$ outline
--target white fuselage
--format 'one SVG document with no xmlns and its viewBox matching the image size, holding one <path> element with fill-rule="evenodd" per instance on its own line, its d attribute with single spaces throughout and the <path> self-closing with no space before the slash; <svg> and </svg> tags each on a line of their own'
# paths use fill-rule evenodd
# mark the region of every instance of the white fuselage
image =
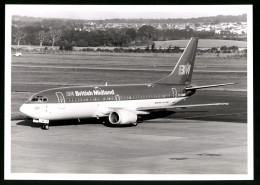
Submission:
<svg viewBox="0 0 260 185">
<path fill-rule="evenodd" d="M 113 101 L 87 102 L 65 103 L 52 103 L 24 104 L 20 109 L 20 111 L 29 116 L 35 119 L 50 120 L 76 119 L 83 118 L 97 117 L 101 117 L 108 116 L 109 112 L 115 108 L 125 109 L 135 111 L 140 107 L 154 107 L 156 110 L 156 107 L 168 106 L 173 105 L 185 99 L 187 97 L 182 97 L 180 98 L 165 98 L 155 99 L 133 100 Z"/>
</svg>

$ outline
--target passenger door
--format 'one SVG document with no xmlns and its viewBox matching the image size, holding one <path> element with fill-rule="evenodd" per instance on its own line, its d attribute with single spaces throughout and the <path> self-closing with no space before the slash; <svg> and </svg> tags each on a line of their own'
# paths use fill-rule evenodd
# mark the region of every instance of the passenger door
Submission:
<svg viewBox="0 0 260 185">
<path fill-rule="evenodd" d="M 115 101 L 120 101 L 120 97 L 117 93 L 117 95 L 115 95 Z"/>
<path fill-rule="evenodd" d="M 173 98 L 177 98 L 178 96 L 178 94 L 176 88 L 172 88 L 173 96 Z"/>
<path fill-rule="evenodd" d="M 60 92 L 56 92 L 56 94 L 58 101 L 59 106 L 57 107 L 62 108 L 66 107 L 64 106 L 65 102 L 65 100 L 64 95 Z"/>
</svg>

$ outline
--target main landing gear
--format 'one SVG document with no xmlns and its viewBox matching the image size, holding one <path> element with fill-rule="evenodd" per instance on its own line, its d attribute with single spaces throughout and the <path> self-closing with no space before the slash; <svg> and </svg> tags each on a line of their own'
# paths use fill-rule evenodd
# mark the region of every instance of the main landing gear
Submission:
<svg viewBox="0 0 260 185">
<path fill-rule="evenodd" d="M 49 125 L 47 124 L 43 124 L 42 127 L 43 130 L 49 130 Z"/>
</svg>

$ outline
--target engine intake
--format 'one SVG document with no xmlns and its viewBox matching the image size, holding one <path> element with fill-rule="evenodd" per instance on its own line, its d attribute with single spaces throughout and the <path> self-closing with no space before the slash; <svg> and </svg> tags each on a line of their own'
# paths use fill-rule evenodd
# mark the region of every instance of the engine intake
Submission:
<svg viewBox="0 0 260 185">
<path fill-rule="evenodd" d="M 109 122 L 112 124 L 116 124 L 120 125 L 127 124 L 136 124 L 137 120 L 137 114 L 135 112 L 128 110 L 116 110 L 118 111 L 111 112 L 109 116 Z"/>
</svg>

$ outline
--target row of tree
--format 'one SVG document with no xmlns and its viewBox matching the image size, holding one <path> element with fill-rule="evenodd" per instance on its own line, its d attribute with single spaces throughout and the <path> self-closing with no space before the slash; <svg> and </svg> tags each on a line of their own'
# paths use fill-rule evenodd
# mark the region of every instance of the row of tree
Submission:
<svg viewBox="0 0 260 185">
<path fill-rule="evenodd" d="M 40 30 L 34 29 L 27 31 L 29 30 L 18 30 L 12 29 L 15 30 L 12 36 L 12 44 L 17 44 L 18 46 L 22 43 L 25 45 L 36 45 L 43 46 L 43 42 L 44 43 L 47 45 L 49 45 L 54 46 L 57 41 L 59 41 L 62 34 L 62 31 L 60 30 L 48 29 L 50 30 Z"/>
<path fill-rule="evenodd" d="M 160 48 L 162 47 L 156 48 L 154 42 L 153 44 L 141 49 L 142 48 L 131 48 L 133 47 L 127 48 L 117 47 L 113 49 L 103 48 L 93 49 L 95 48 L 85 48 L 81 49 L 81 51 L 90 52 L 107 52 L 126 53 L 181 53 L 185 50 L 179 47 L 175 46 L 174 47 L 170 46 L 167 48 Z M 201 53 L 232 53 L 239 52 L 239 50 L 237 46 L 232 46 L 228 47 L 226 46 L 222 46 L 219 48 L 214 47 L 207 49 L 198 49 L 198 52 Z M 72 50 L 73 48 L 73 47 L 69 49 L 65 47 L 66 48 L 61 48 L 61 45 L 59 49 L 60 50 Z M 246 49 L 242 51 L 242 53 L 246 53 Z"/>
<path fill-rule="evenodd" d="M 72 50 L 73 46 L 82 47 L 98 47 L 102 46 L 119 47 L 135 46 L 146 45 L 152 45 L 153 41 L 164 41 L 169 40 L 188 39 L 191 37 L 198 37 L 202 39 L 215 39 L 220 37 L 212 31 L 195 31 L 192 29 L 188 28 L 180 30 L 176 29 L 160 30 L 156 29 L 152 26 L 145 25 L 136 30 L 132 28 L 112 28 L 105 30 L 97 30 L 88 32 L 71 29 L 45 28 L 39 25 L 37 26 L 27 26 L 19 28 L 12 26 L 12 45 L 27 45 L 50 46 L 59 46 L 60 50 Z"/>
<path fill-rule="evenodd" d="M 181 53 L 185 50 L 179 47 L 175 46 L 173 47 L 169 46 L 168 48 L 164 48 L 158 47 L 160 48 L 155 48 L 155 44 L 153 43 L 152 45 L 148 45 L 147 47 L 143 49 L 139 48 L 120 48 L 108 49 L 104 48 L 104 49 L 99 48 L 96 50 L 92 48 L 83 48 L 82 51 L 90 51 L 95 52 L 93 51 L 108 52 L 118 52 L 143 53 Z M 231 53 L 238 52 L 239 50 L 237 46 L 231 46 L 229 47 L 225 46 L 221 46 L 219 49 L 215 47 L 210 48 L 205 50 L 206 49 L 198 49 L 198 52 L 203 53 Z M 246 52 L 246 50 L 242 51 L 245 52 Z"/>
<path fill-rule="evenodd" d="M 218 52 L 225 53 L 230 53 L 239 51 L 238 47 L 236 46 L 231 46 L 229 47 L 225 46 L 221 46 L 220 49 L 216 48 L 217 47 L 212 47 L 210 50 L 211 53 L 220 53 Z"/>
<path fill-rule="evenodd" d="M 160 30 L 156 29 L 152 26 L 145 25 L 136 30 L 132 28 L 127 28 L 117 29 L 113 28 L 105 30 L 99 30 L 87 32 L 88 31 L 80 31 L 72 29 L 69 30 L 65 29 L 56 29 L 52 28 L 44 29 L 38 25 L 38 27 L 30 26 L 23 27 L 19 29 L 13 26 L 12 29 L 12 37 L 13 35 L 12 44 L 17 45 L 24 44 L 22 45 L 57 46 L 63 46 L 68 45 L 82 47 L 90 47 L 107 46 L 122 47 L 134 45 L 147 45 L 159 40 L 163 41 L 167 40 L 184 39 L 188 39 L 193 36 L 206 39 L 214 38 L 214 32 L 210 31 L 194 31 L 191 29 L 176 30 L 178 29 Z"/>
</svg>

